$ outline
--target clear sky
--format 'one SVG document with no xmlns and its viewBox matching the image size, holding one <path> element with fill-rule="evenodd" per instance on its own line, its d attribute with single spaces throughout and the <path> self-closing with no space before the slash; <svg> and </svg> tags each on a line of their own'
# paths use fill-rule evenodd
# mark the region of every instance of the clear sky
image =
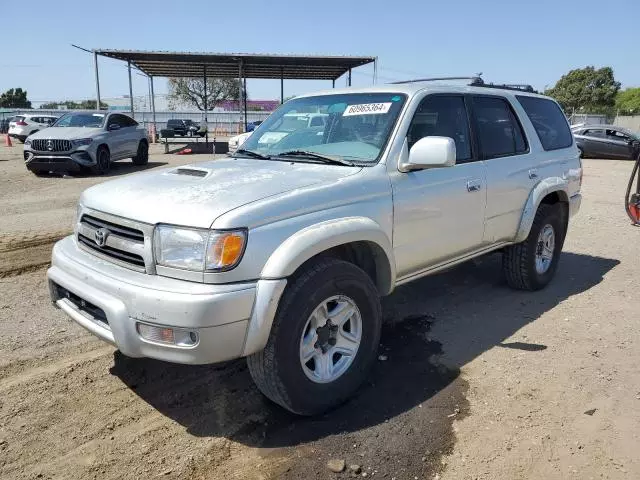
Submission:
<svg viewBox="0 0 640 480">
<path fill-rule="evenodd" d="M 12 87 L 26 88 L 32 101 L 95 98 L 92 56 L 69 46 L 73 43 L 89 48 L 227 52 L 368 55 L 379 57 L 378 83 L 424 76 L 469 75 L 482 71 L 487 82 L 528 83 L 539 89 L 551 86 L 568 70 L 588 65 L 611 66 L 623 87 L 640 86 L 639 36 L 640 0 L 619 0 L 615 3 L 598 0 L 569 1 L 565 0 L 450 0 L 446 1 L 414 0 L 269 0 L 206 1 L 66 0 L 31 0 L 12 4 L 10 13 L 5 6 L 0 6 L 0 28 L 4 46 L 0 59 L 0 92 Z M 129 94 L 125 63 L 100 58 L 101 94 L 105 98 Z M 248 80 L 249 97 L 255 99 L 278 98 L 280 81 Z M 285 97 L 331 86 L 329 82 L 302 81 L 285 81 Z M 366 66 L 353 71 L 353 85 L 369 85 L 372 81 L 372 67 Z M 147 79 L 134 74 L 134 96 L 147 94 Z M 156 93 L 166 92 L 166 80 L 157 79 Z M 345 85 L 342 78 L 336 85 Z"/>
</svg>

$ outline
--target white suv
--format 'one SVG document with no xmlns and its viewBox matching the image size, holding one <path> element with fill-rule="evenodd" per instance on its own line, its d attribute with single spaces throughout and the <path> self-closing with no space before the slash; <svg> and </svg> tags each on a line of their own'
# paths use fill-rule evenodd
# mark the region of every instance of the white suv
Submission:
<svg viewBox="0 0 640 480">
<path fill-rule="evenodd" d="M 145 165 L 148 161 L 148 142 L 145 129 L 133 119 L 123 114 L 100 111 L 74 111 L 62 116 L 52 127 L 29 136 L 25 141 L 24 150 L 24 158 L 27 169 L 37 175 L 50 172 L 76 172 L 89 169 L 101 175 L 109 171 L 112 161 L 131 158 L 136 165 Z"/>
<path fill-rule="evenodd" d="M 57 119 L 57 116 L 37 114 L 23 114 L 21 115 L 17 115 L 9 124 L 9 128 L 8 132 L 9 136 L 24 142 L 28 136 L 48 127 L 54 123 Z"/>
</svg>

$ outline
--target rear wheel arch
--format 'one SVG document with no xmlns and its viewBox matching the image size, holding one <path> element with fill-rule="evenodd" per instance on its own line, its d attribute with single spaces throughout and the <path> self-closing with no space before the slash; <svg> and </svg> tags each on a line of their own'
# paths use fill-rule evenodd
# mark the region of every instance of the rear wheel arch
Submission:
<svg viewBox="0 0 640 480">
<path fill-rule="evenodd" d="M 544 204 L 553 205 L 560 203 L 564 214 L 565 225 L 568 220 L 568 215 L 569 197 L 567 193 L 567 181 L 559 177 L 551 177 L 542 181 L 535 186 L 531 192 L 525 204 L 514 242 L 519 243 L 526 239 L 533 224 L 536 213 L 540 205 Z"/>
</svg>

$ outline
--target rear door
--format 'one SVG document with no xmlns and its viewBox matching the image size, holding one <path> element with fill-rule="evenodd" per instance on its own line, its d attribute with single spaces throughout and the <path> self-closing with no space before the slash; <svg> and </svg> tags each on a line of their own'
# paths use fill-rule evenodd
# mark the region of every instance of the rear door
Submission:
<svg viewBox="0 0 640 480">
<path fill-rule="evenodd" d="M 134 156 L 137 152 L 140 136 L 137 129 L 139 125 L 135 120 L 128 116 L 122 115 L 124 125 L 123 128 L 126 134 L 124 138 L 124 150 L 123 154 L 125 157 Z"/>
<path fill-rule="evenodd" d="M 605 133 L 605 129 L 601 128 L 589 128 L 583 132 L 583 148 L 586 155 L 598 158 L 607 158 L 610 154 Z"/>
<path fill-rule="evenodd" d="M 535 181 L 535 159 L 531 152 L 522 126 L 509 99 L 503 96 L 485 95 L 473 95 L 473 117 L 481 158 L 485 162 L 487 173 L 487 188 L 486 221 L 484 233 L 484 243 L 491 244 L 512 240 L 516 233 L 525 203 Z"/>
<path fill-rule="evenodd" d="M 112 159 L 124 158 L 127 147 L 127 126 L 125 116 L 120 114 L 111 114 L 107 120 L 107 126 L 108 132 L 107 136 Z"/>
</svg>

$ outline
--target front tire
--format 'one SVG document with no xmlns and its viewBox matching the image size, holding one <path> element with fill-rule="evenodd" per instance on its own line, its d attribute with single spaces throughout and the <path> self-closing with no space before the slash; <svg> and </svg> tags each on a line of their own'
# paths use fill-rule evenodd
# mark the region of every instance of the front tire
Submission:
<svg viewBox="0 0 640 480">
<path fill-rule="evenodd" d="M 503 272 L 510 287 L 521 290 L 539 290 L 545 287 L 553 278 L 557 269 L 558 263 L 566 233 L 566 229 L 560 204 L 541 204 L 538 208 L 528 236 L 524 242 L 507 247 L 503 254 Z"/>
<path fill-rule="evenodd" d="M 103 175 L 109 172 L 111 167 L 110 153 L 107 147 L 103 145 L 104 146 L 99 147 L 96 154 L 96 164 L 93 168 L 94 173 L 101 175 Z"/>
<path fill-rule="evenodd" d="M 313 264 L 292 279 L 281 300 L 266 347 L 261 351 L 249 356 L 247 360 L 252 378 L 264 395 L 291 412 L 302 415 L 316 415 L 340 404 L 353 394 L 365 379 L 375 359 L 380 337 L 381 321 L 381 309 L 379 295 L 369 276 L 357 266 L 341 260 L 326 258 Z"/>
<path fill-rule="evenodd" d="M 138 147 L 137 154 L 132 159 L 134 165 L 142 166 L 148 163 L 149 152 L 149 148 L 148 144 L 144 141 L 140 141 Z"/>
</svg>

